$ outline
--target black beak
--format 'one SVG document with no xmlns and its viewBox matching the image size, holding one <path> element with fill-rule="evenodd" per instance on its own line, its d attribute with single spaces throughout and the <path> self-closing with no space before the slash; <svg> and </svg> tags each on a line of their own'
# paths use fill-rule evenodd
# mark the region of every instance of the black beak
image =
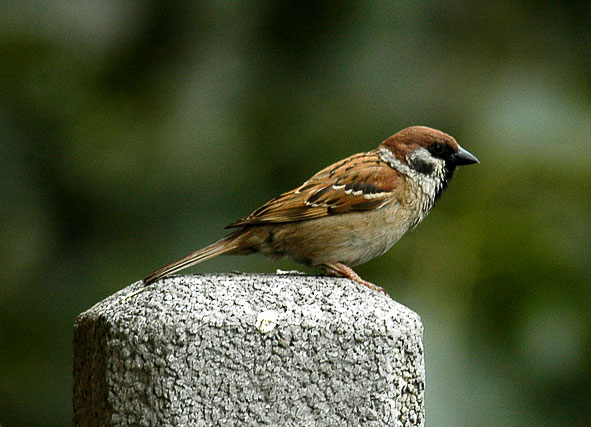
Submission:
<svg viewBox="0 0 591 427">
<path fill-rule="evenodd" d="M 479 163 L 479 160 L 472 154 L 466 150 L 460 147 L 460 150 L 452 155 L 452 160 L 454 164 L 459 166 L 472 164 Z"/>
</svg>

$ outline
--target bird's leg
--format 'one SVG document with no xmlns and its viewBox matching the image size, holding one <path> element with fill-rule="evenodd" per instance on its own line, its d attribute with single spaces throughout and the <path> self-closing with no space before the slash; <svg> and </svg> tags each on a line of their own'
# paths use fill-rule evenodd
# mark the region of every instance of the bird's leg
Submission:
<svg viewBox="0 0 591 427">
<path fill-rule="evenodd" d="M 363 279 L 351 268 L 339 262 L 333 263 L 325 263 L 321 265 L 327 272 L 331 273 L 336 275 L 345 277 L 357 282 L 373 290 L 387 295 L 386 291 L 382 288 L 367 281 Z"/>
</svg>

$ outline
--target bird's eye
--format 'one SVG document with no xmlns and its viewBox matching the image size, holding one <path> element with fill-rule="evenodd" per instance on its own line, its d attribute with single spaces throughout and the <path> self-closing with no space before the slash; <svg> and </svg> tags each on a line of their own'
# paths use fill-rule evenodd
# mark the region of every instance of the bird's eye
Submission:
<svg viewBox="0 0 591 427">
<path fill-rule="evenodd" d="M 431 147 L 432 154 L 436 155 L 436 156 L 444 154 L 445 150 L 445 148 L 443 144 L 439 143 L 433 143 Z"/>
</svg>

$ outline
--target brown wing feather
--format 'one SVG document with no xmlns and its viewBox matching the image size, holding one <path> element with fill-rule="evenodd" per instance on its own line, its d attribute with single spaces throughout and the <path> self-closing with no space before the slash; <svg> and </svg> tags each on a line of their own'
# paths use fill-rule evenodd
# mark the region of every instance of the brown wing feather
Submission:
<svg viewBox="0 0 591 427">
<path fill-rule="evenodd" d="M 393 191 L 400 183 L 401 175 L 380 159 L 376 151 L 362 153 L 351 156 L 320 171 L 299 187 L 283 194 L 271 200 L 247 217 L 228 225 L 226 228 L 257 224 L 293 222 L 319 218 L 326 216 L 351 212 L 378 209 L 394 200 Z"/>
</svg>

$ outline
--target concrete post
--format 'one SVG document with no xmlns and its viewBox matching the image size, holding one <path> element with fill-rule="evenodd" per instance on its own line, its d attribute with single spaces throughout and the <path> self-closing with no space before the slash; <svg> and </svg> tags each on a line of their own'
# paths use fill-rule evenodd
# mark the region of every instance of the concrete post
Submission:
<svg viewBox="0 0 591 427">
<path fill-rule="evenodd" d="M 417 314 L 389 298 L 346 279 L 295 274 L 264 275 L 244 274 L 213 274 L 169 278 L 146 287 L 138 282 L 120 291 L 79 315 L 74 328 L 74 424 L 81 425 L 355 425 L 420 426 L 424 424 L 424 390 L 425 380 L 421 322 Z"/>
</svg>

